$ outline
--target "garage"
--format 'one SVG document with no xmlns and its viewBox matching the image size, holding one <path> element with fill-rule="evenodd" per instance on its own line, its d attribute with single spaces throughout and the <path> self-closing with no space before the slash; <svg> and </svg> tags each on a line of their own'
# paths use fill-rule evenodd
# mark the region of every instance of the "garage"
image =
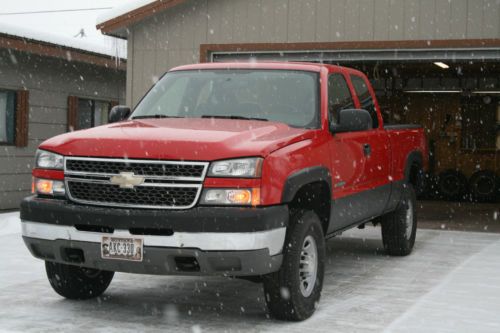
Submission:
<svg viewBox="0 0 500 333">
<path fill-rule="evenodd" d="M 479 47 L 436 47 L 430 41 L 426 48 L 416 44 L 411 48 L 403 49 L 372 43 L 372 47 L 385 47 L 380 49 L 354 49 L 334 50 L 335 45 L 329 50 L 315 50 L 319 47 L 327 49 L 328 45 L 302 45 L 302 50 L 296 45 L 292 45 L 299 50 L 278 50 L 291 45 L 238 45 L 231 50 L 230 46 L 216 46 L 214 51 L 206 48 L 207 61 L 215 62 L 236 61 L 301 61 L 316 62 L 353 67 L 368 74 L 376 91 L 386 124 L 412 123 L 424 126 L 429 141 L 430 155 L 430 169 L 426 181 L 426 187 L 420 195 L 425 198 L 480 202 L 497 201 L 498 181 L 500 138 L 500 85 L 498 60 L 500 56 L 499 48 Z M 265 51 L 252 51 L 251 48 L 270 48 Z"/>
<path fill-rule="evenodd" d="M 127 102 L 134 106 L 154 82 L 168 69 L 178 65 L 196 62 L 247 61 L 308 61 L 342 65 L 357 68 L 368 75 L 374 86 L 387 124 L 412 123 L 422 125 L 426 130 L 431 157 L 430 169 L 421 196 L 426 198 L 462 202 L 498 202 L 498 182 L 500 159 L 500 83 L 499 79 L 500 41 L 500 3 L 489 0 L 477 1 L 465 0 L 443 1 L 438 0 L 397 2 L 393 1 L 359 1 L 321 0 L 309 1 L 277 0 L 252 3 L 241 1 L 210 0 L 206 1 L 152 1 L 132 7 L 118 8 L 100 19 L 98 26 L 104 33 L 126 39 L 129 43 L 129 55 L 127 87 Z"/>
</svg>

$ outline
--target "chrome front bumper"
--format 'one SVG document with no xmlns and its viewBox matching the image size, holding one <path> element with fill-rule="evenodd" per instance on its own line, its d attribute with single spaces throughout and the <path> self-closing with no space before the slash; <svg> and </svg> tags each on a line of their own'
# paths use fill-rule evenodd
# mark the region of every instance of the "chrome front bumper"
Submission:
<svg viewBox="0 0 500 333">
<path fill-rule="evenodd" d="M 103 236 L 143 238 L 144 246 L 176 248 L 192 248 L 204 251 L 243 251 L 267 249 L 271 256 L 281 253 L 285 238 L 286 228 L 279 228 L 265 231 L 251 232 L 232 232 L 228 233 L 206 232 L 175 232 L 172 236 L 133 235 L 127 230 L 116 230 L 112 233 L 104 233 L 81 231 L 72 226 L 66 226 L 25 221 L 22 221 L 22 233 L 24 237 L 47 240 L 62 240 L 100 243 Z"/>
<path fill-rule="evenodd" d="M 268 274 L 276 271 L 280 268 L 282 260 L 282 250 L 285 238 L 286 228 L 281 228 L 265 231 L 242 233 L 217 233 L 213 232 L 203 233 L 177 232 L 170 236 L 133 235 L 127 230 L 116 230 L 112 233 L 79 231 L 74 227 L 22 221 L 22 232 L 25 243 L 32 254 L 39 259 L 66 264 L 111 271 L 145 274 L 178 275 L 212 275 L 235 276 L 254 276 Z M 101 258 L 101 240 L 103 236 L 143 238 L 144 247 L 143 262 L 137 262 L 105 259 Z M 79 253 L 77 260 L 69 254 Z"/>
</svg>

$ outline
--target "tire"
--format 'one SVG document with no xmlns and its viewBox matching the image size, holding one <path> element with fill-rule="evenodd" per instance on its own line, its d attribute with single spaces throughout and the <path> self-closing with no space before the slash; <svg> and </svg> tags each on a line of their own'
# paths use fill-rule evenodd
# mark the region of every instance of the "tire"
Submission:
<svg viewBox="0 0 500 333">
<path fill-rule="evenodd" d="M 439 174 L 438 183 L 439 192 L 445 199 L 453 201 L 454 200 L 461 200 L 465 198 L 467 190 L 467 179 L 464 174 L 458 171 L 454 170 L 448 170 Z"/>
<path fill-rule="evenodd" d="M 486 170 L 476 172 L 472 175 L 469 181 L 469 185 L 473 200 L 480 202 L 493 202 L 495 201 L 500 187 L 498 178 L 493 171 Z"/>
<path fill-rule="evenodd" d="M 389 255 L 398 256 L 405 256 L 411 253 L 415 242 L 417 226 L 416 203 L 416 198 L 415 193 L 411 184 L 405 184 L 403 187 L 401 199 L 396 209 L 396 210 L 381 217 L 380 220 L 382 232 L 382 237 L 384 248 Z"/>
<path fill-rule="evenodd" d="M 94 298 L 100 296 L 107 289 L 113 278 L 115 272 L 104 271 L 57 263 L 50 262 L 46 261 L 45 263 L 47 276 L 52 288 L 60 295 L 66 298 L 82 300 Z"/>
<path fill-rule="evenodd" d="M 278 320 L 299 321 L 309 318 L 314 312 L 320 299 L 324 276 L 325 242 L 322 226 L 319 217 L 312 211 L 300 210 L 291 216 L 284 249 L 282 266 L 278 272 L 267 275 L 263 277 L 265 297 L 270 314 Z M 300 262 L 309 260 L 309 266 Z M 309 256 L 303 256 L 307 252 Z"/>
</svg>

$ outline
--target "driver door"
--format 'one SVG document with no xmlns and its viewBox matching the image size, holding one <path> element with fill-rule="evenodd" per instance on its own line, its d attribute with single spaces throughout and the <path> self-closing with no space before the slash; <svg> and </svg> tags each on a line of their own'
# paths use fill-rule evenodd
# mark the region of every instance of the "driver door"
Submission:
<svg viewBox="0 0 500 333">
<path fill-rule="evenodd" d="M 328 233 L 340 230 L 356 222 L 363 219 L 366 214 L 366 204 L 360 200 L 359 194 L 366 166 L 366 157 L 363 150 L 362 140 L 365 132 L 346 132 L 342 133 L 331 134 L 331 138 L 329 145 L 332 175 L 332 187 L 333 197 L 331 211 L 331 221 Z M 337 124 L 340 110 L 347 109 L 355 109 L 355 104 L 352 92 L 347 83 L 346 76 L 341 72 L 330 73 L 328 81 L 328 111 L 329 121 Z"/>
</svg>

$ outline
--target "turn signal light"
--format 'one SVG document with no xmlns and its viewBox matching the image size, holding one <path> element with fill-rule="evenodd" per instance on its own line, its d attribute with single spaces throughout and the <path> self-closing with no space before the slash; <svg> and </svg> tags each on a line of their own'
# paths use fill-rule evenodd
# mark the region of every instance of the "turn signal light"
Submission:
<svg viewBox="0 0 500 333">
<path fill-rule="evenodd" d="M 252 196 L 250 191 L 248 190 L 233 190 L 229 192 L 228 191 L 227 198 L 231 203 L 238 204 L 249 204 L 251 201 Z"/>
<path fill-rule="evenodd" d="M 65 195 L 65 187 L 63 182 L 61 181 L 34 178 L 32 187 L 32 191 L 42 195 L 46 195 L 63 196 Z"/>
<path fill-rule="evenodd" d="M 252 206 L 256 206 L 260 204 L 260 188 L 252 188 L 248 189 L 206 189 L 202 198 L 202 204 L 219 205 L 231 205 Z"/>
<path fill-rule="evenodd" d="M 251 205 L 254 206 L 256 206 L 260 204 L 260 188 L 253 188 L 252 191 Z"/>
<path fill-rule="evenodd" d="M 49 180 L 42 179 L 38 179 L 36 182 L 36 188 L 38 193 L 41 194 L 51 194 L 53 193 L 52 189 L 53 185 L 53 181 Z"/>
</svg>

